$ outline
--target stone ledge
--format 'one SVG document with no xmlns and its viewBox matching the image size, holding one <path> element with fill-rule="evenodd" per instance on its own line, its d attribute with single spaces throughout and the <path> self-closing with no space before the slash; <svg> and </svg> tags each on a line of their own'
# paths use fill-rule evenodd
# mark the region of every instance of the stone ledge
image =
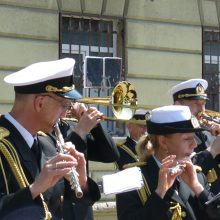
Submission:
<svg viewBox="0 0 220 220">
<path fill-rule="evenodd" d="M 116 170 L 116 166 L 115 163 L 103 163 L 99 162 L 89 161 L 89 168 L 90 172 L 95 171 L 114 171 Z"/>
<path fill-rule="evenodd" d="M 103 213 L 116 212 L 116 202 L 112 202 L 114 201 L 110 202 L 98 202 L 93 205 L 93 211 L 96 213 L 102 212 Z"/>
</svg>

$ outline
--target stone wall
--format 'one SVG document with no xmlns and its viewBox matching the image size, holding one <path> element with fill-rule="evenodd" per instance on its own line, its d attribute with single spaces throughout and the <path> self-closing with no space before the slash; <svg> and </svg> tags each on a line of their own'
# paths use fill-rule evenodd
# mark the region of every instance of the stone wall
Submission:
<svg viewBox="0 0 220 220">
<path fill-rule="evenodd" d="M 93 205 L 94 215 L 95 220 L 103 220 L 103 219 L 107 220 L 111 220 L 116 219 L 116 211 L 115 196 L 113 195 L 108 195 L 106 196 L 103 192 L 101 195 L 101 200 Z M 109 164 L 103 163 L 93 162 L 89 162 L 90 176 L 97 182 L 101 182 L 102 180 L 102 176 L 108 174 L 113 174 L 111 173 L 117 172 L 116 169 L 116 167 L 114 163 L 107 163 Z"/>
<path fill-rule="evenodd" d="M 113 220 L 117 219 L 115 196 L 115 195 L 106 195 L 102 193 L 101 196 L 101 200 L 93 205 L 94 215 L 94 220 Z M 91 176 L 97 183 L 102 182 L 102 176 L 107 174 L 111 174 L 119 171 L 117 169 L 115 163 L 103 163 L 93 162 L 89 162 L 90 177 Z M 115 137 L 113 138 L 116 144 L 121 142 L 126 138 L 124 137 Z"/>
<path fill-rule="evenodd" d="M 110 201 L 108 202 L 100 202 L 96 203 L 93 207 L 94 215 L 94 220 L 116 220 L 117 218 L 116 208 L 116 204 L 115 201 Z"/>
</svg>

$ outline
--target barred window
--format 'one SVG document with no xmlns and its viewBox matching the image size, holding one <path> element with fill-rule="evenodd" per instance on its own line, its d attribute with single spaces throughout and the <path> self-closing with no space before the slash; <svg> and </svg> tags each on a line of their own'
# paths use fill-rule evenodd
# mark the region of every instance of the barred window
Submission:
<svg viewBox="0 0 220 220">
<path fill-rule="evenodd" d="M 82 17 L 64 14 L 60 16 L 60 58 L 69 57 L 74 58 L 76 62 L 74 70 L 74 81 L 76 89 L 85 97 L 105 97 L 110 100 L 113 88 L 120 81 L 125 78 L 124 75 L 124 67 L 122 67 L 123 53 L 123 21 L 119 19 L 113 19 L 86 17 Z M 114 135 L 124 135 L 125 131 L 123 123 L 107 120 L 107 121 L 101 124 Z M 108 117 L 113 117 L 111 107 L 96 105 L 96 107 Z M 101 74 L 105 68 L 106 75 Z"/>
<path fill-rule="evenodd" d="M 204 28 L 203 31 L 203 78 L 207 80 L 209 85 L 207 91 L 209 99 L 207 102 L 206 108 L 209 109 L 216 111 L 219 111 L 219 84 L 220 56 L 220 29 Z"/>
</svg>

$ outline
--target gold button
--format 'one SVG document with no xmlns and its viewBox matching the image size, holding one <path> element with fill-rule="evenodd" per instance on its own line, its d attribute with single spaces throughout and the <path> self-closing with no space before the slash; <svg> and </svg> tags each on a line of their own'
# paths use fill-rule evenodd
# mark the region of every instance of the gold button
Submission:
<svg viewBox="0 0 220 220">
<path fill-rule="evenodd" d="M 184 211 L 181 212 L 181 217 L 185 218 L 186 216 L 186 212 Z"/>
<path fill-rule="evenodd" d="M 219 169 L 220 168 L 220 164 L 218 164 Z"/>
</svg>

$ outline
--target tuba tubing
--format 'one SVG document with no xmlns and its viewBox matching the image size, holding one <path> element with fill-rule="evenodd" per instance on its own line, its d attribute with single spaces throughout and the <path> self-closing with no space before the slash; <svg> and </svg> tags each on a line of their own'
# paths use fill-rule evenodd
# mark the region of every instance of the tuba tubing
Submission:
<svg viewBox="0 0 220 220">
<path fill-rule="evenodd" d="M 76 170 L 72 168 L 70 172 L 68 174 L 70 178 L 70 183 L 72 191 L 73 190 L 75 190 L 75 194 L 77 198 L 81 198 L 83 195 L 83 193 L 81 187 L 79 183 L 78 175 L 79 177 L 79 175 Z M 66 154 L 65 153 L 64 144 L 64 140 L 61 132 L 59 128 L 58 121 L 54 126 L 54 130 L 57 140 L 57 142 L 58 152 Z"/>
</svg>

